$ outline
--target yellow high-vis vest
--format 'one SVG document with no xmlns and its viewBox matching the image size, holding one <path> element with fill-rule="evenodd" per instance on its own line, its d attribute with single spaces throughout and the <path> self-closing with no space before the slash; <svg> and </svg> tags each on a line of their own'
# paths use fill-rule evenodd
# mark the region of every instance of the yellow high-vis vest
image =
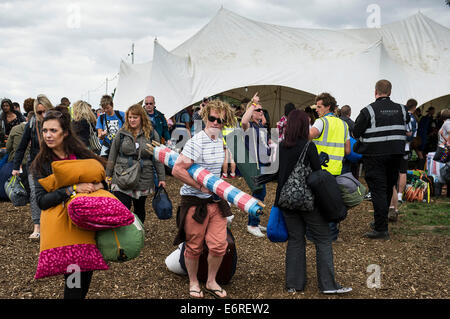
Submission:
<svg viewBox="0 0 450 319">
<path fill-rule="evenodd" d="M 327 167 L 322 166 L 322 169 L 326 170 L 333 175 L 336 176 L 341 174 L 345 152 L 345 143 L 347 139 L 348 130 L 347 125 L 344 121 L 334 116 L 325 116 L 318 119 L 323 121 L 324 127 L 321 135 L 317 138 L 313 140 L 317 148 L 319 154 L 323 152 L 327 153 L 329 157 L 329 162 L 327 163 Z"/>
</svg>

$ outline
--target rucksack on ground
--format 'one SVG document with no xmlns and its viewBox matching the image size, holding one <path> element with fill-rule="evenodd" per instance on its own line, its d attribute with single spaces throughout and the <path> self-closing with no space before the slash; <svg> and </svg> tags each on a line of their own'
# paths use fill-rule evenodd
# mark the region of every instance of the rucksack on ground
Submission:
<svg viewBox="0 0 450 319">
<path fill-rule="evenodd" d="M 343 203 L 349 208 L 354 207 L 358 205 L 363 201 L 367 191 L 366 187 L 362 184 L 355 178 L 351 172 L 349 172 L 336 177 L 336 181 L 338 185 L 341 192 Z"/>
</svg>

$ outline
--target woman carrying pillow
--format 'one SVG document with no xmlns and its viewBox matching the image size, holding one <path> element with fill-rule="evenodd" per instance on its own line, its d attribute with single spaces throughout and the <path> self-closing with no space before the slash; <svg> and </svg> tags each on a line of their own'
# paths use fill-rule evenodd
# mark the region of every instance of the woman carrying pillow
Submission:
<svg viewBox="0 0 450 319">
<path fill-rule="evenodd" d="M 51 222 L 59 222 L 62 218 L 68 220 L 67 213 L 60 215 L 59 220 L 52 219 L 55 214 L 54 208 L 64 207 L 67 200 L 77 193 L 91 193 L 105 187 L 107 183 L 83 183 L 62 187 L 53 191 L 47 192 L 41 184 L 46 177 L 52 174 L 52 162 L 63 160 L 95 159 L 105 166 L 105 160 L 88 150 L 85 146 L 72 131 L 70 115 L 66 107 L 57 107 L 52 110 L 47 111 L 42 121 L 42 137 L 41 148 L 31 166 L 31 171 L 33 175 L 36 191 L 36 198 L 37 204 L 42 211 L 42 227 L 40 263 L 46 263 L 48 267 L 57 267 L 53 265 L 61 264 L 61 259 L 74 258 L 73 266 L 80 268 L 78 280 L 69 273 L 71 269 L 66 269 L 65 278 L 64 299 L 81 299 L 85 297 L 88 291 L 92 275 L 92 270 L 84 271 L 82 269 L 108 269 L 97 252 L 95 245 L 95 233 L 79 229 L 71 223 L 66 222 L 67 230 L 63 232 L 60 228 L 61 235 Z M 47 246 L 52 241 L 66 243 L 62 245 L 54 245 L 53 252 L 43 255 L 43 246 Z M 77 238 L 90 238 L 90 245 L 83 245 L 83 241 L 70 245 L 70 240 Z M 55 238 L 50 239 L 52 233 Z M 48 231 L 45 238 L 43 234 Z"/>
<path fill-rule="evenodd" d="M 134 212 L 139 218 L 142 223 L 144 223 L 145 217 L 145 203 L 148 195 L 153 192 L 155 188 L 154 177 L 154 169 L 156 168 L 157 177 L 159 182 L 157 187 L 166 187 L 164 165 L 157 161 L 153 161 L 152 155 L 146 151 L 146 144 L 151 144 L 152 139 L 160 143 L 160 138 L 157 132 L 153 128 L 144 108 L 140 104 L 135 104 L 128 109 L 126 113 L 124 125 L 114 139 L 111 146 L 106 173 L 107 181 L 111 183 L 111 190 L 116 197 L 129 209 L 134 205 Z M 141 171 L 137 185 L 131 188 L 119 188 L 117 178 L 115 171 L 122 171 L 131 166 L 137 161 L 140 155 Z"/>
</svg>

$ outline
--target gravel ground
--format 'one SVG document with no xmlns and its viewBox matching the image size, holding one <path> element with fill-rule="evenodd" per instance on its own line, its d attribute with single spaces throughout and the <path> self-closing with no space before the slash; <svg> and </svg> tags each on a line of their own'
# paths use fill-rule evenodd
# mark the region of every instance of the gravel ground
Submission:
<svg viewBox="0 0 450 319">
<path fill-rule="evenodd" d="M 257 238 L 246 232 L 247 214 L 233 207 L 234 219 L 230 228 L 236 240 L 238 259 L 237 270 L 231 282 L 224 287 L 231 298 L 244 299 L 426 299 L 448 299 L 450 286 L 449 237 L 425 231 L 417 235 L 408 235 L 401 231 L 405 216 L 400 215 L 398 222 L 390 226 L 391 239 L 386 241 L 363 239 L 362 234 L 368 231 L 368 224 L 372 219 L 372 204 L 365 201 L 357 207 L 350 210 L 347 219 L 341 223 L 341 243 L 333 244 L 336 279 L 340 284 L 354 288 L 351 293 L 340 296 L 324 296 L 318 291 L 315 264 L 315 247 L 310 241 L 307 245 L 307 267 L 308 281 L 305 291 L 301 293 L 289 294 L 284 289 L 284 275 L 286 243 L 272 243 L 266 238 Z M 109 271 L 95 271 L 87 299 L 183 299 L 188 298 L 188 277 L 174 274 L 166 268 L 165 259 L 176 247 L 172 244 L 176 231 L 175 218 L 159 221 L 151 208 L 151 200 L 147 200 L 148 213 L 145 221 L 146 241 L 140 257 L 125 263 L 111 263 Z M 34 278 L 39 252 L 39 243 L 28 239 L 32 229 L 29 207 L 14 207 L 10 202 L 0 202 L 0 253 L 1 257 L 0 274 L 0 299 L 60 299 L 63 295 L 63 277 L 59 276 L 36 280 Z M 182 183 L 168 176 L 168 192 L 174 206 L 174 213 L 180 199 L 179 190 Z M 274 200 L 276 184 L 267 184 L 266 210 L 261 219 L 263 226 L 267 224 L 271 204 Z M 368 288 L 368 282 L 373 283 L 374 270 L 371 265 L 379 265 L 380 275 L 380 288 Z M 244 191 L 249 191 L 243 179 L 228 180 Z"/>
</svg>

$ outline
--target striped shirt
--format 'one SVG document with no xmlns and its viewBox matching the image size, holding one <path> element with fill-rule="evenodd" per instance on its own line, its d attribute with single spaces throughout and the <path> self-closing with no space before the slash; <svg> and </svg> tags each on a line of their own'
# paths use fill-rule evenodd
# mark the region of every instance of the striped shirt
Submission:
<svg viewBox="0 0 450 319">
<path fill-rule="evenodd" d="M 182 154 L 195 162 L 194 163 L 204 168 L 220 179 L 221 170 L 225 155 L 223 147 L 223 140 L 220 136 L 216 140 L 212 140 L 203 130 L 196 134 L 190 139 L 186 143 L 181 154 Z M 201 191 L 186 184 L 184 184 L 180 190 L 180 195 L 196 196 L 200 198 L 207 198 L 211 196 L 202 192 Z"/>
</svg>

